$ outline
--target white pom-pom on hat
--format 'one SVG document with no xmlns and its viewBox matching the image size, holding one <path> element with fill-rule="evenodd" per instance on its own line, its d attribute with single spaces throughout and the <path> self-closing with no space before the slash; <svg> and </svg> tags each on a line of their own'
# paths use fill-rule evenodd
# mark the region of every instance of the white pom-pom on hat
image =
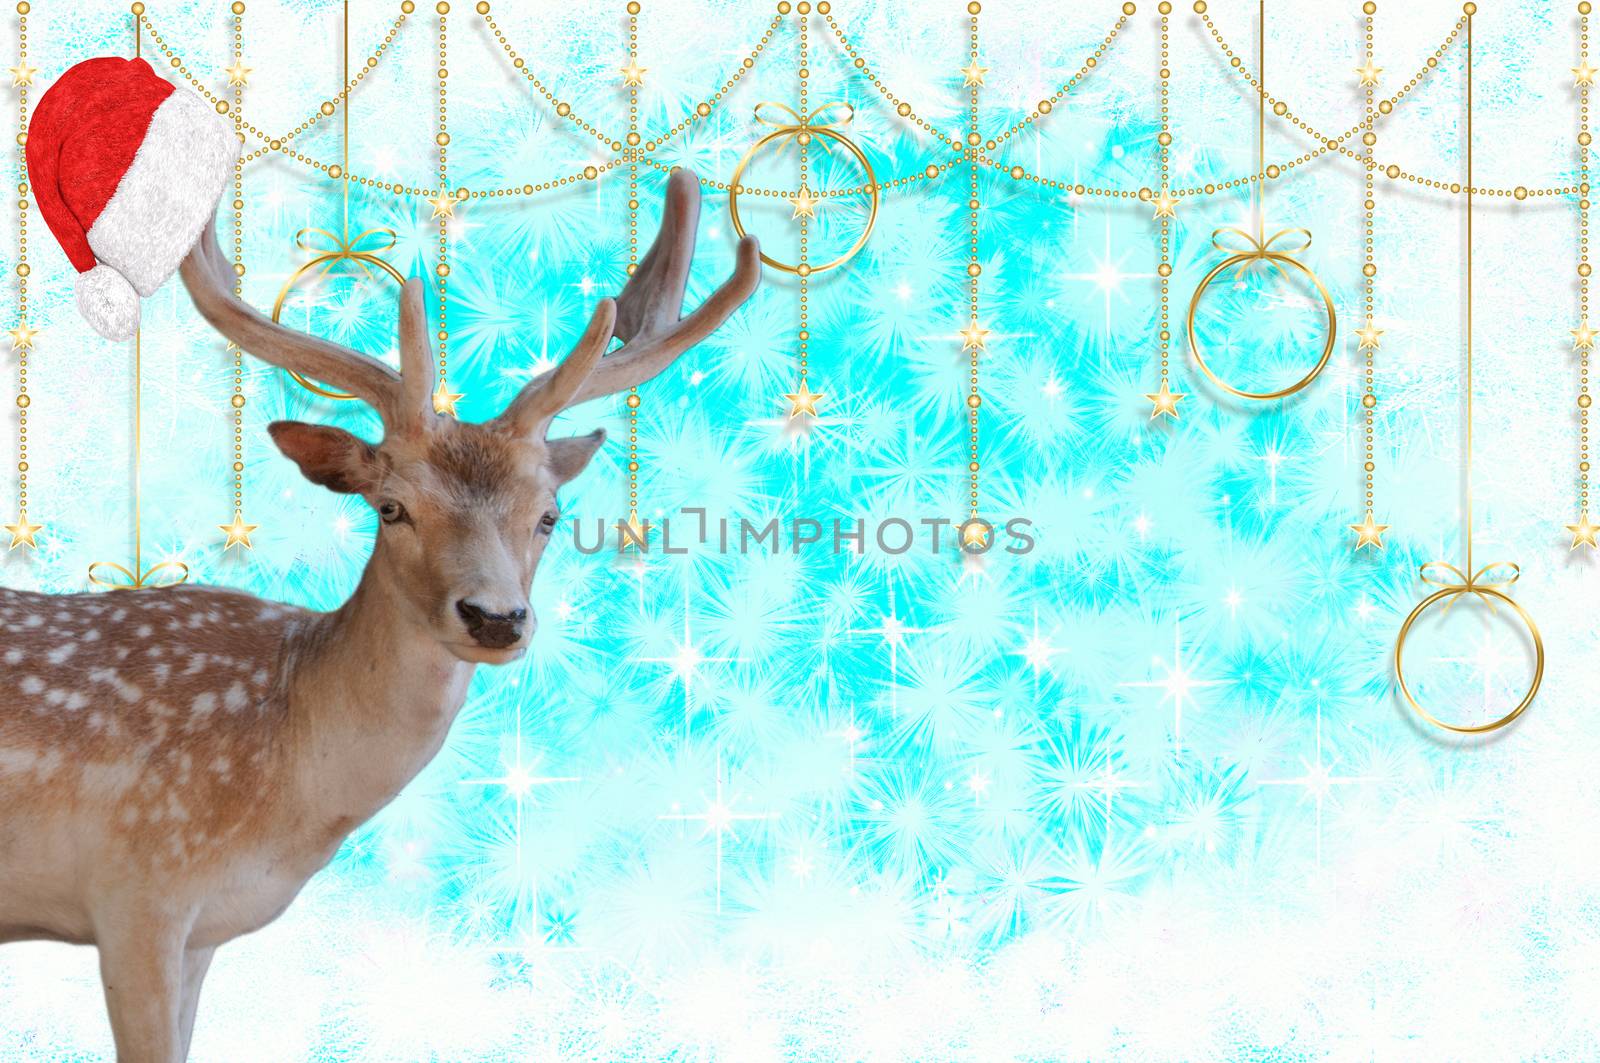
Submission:
<svg viewBox="0 0 1600 1063">
<path fill-rule="evenodd" d="M 76 284 L 76 302 L 81 315 L 101 336 L 116 341 L 123 341 L 132 338 L 140 322 L 140 296 L 127 279 L 110 266 L 102 264 L 78 276 Z"/>
<path fill-rule="evenodd" d="M 77 289 L 80 312 L 97 331 L 114 341 L 131 337 L 139 319 L 139 298 L 150 296 L 173 275 L 211 217 L 239 155 L 240 140 L 233 127 L 196 95 L 161 78 L 144 60 L 104 57 L 81 61 L 62 74 L 38 102 L 25 139 L 29 182 L 44 220 L 80 275 Z"/>
</svg>

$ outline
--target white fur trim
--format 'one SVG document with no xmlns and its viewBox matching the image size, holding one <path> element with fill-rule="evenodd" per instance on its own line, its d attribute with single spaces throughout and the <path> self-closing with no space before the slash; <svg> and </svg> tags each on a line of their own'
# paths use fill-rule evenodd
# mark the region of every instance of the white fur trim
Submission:
<svg viewBox="0 0 1600 1063">
<path fill-rule="evenodd" d="M 143 296 L 151 296 L 176 270 L 213 214 L 242 146 L 229 123 L 190 91 L 176 88 L 156 110 L 137 153 L 111 199 L 89 231 L 89 243 L 97 258 L 116 269 Z"/>
<path fill-rule="evenodd" d="M 98 265 L 91 270 L 79 275 L 76 284 L 76 298 L 79 312 L 97 332 L 109 340 L 122 341 L 132 338 L 140 320 L 140 299 L 132 285 L 116 270 L 106 265 Z"/>
</svg>

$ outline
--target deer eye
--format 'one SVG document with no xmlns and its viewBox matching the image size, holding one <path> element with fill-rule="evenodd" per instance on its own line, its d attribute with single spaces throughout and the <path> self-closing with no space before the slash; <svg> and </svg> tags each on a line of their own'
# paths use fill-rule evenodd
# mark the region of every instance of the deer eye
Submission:
<svg viewBox="0 0 1600 1063">
<path fill-rule="evenodd" d="M 539 533 L 548 535 L 552 533 L 558 521 L 558 514 L 554 511 L 548 511 L 541 517 L 538 528 Z"/>
<path fill-rule="evenodd" d="M 408 515 L 404 506 L 397 501 L 385 500 L 378 505 L 378 512 L 384 524 L 394 524 L 408 519 Z"/>
</svg>

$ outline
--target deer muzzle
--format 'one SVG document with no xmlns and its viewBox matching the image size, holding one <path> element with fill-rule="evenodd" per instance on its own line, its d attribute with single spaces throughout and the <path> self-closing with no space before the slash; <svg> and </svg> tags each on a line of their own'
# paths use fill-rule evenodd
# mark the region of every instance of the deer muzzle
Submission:
<svg viewBox="0 0 1600 1063">
<path fill-rule="evenodd" d="M 516 608 L 506 612 L 492 612 L 466 598 L 456 601 L 456 612 L 463 622 L 469 635 L 479 646 L 489 649 L 505 649 L 515 645 L 522 639 L 528 620 L 528 609 Z"/>
</svg>

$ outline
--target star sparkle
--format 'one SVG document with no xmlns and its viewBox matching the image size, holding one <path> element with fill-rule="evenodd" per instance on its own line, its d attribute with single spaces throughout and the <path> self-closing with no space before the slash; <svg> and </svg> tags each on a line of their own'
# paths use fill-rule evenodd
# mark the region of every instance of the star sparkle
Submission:
<svg viewBox="0 0 1600 1063">
<path fill-rule="evenodd" d="M 432 208 L 431 218 L 437 218 L 442 217 L 453 218 L 458 201 L 455 195 L 447 190 L 441 190 L 436 196 L 424 197 Z"/>
<path fill-rule="evenodd" d="M 643 85 L 644 76 L 649 69 L 639 66 L 636 58 L 630 58 L 629 63 L 620 69 L 625 87 L 637 87 Z"/>
<path fill-rule="evenodd" d="M 1224 680 L 1199 680 L 1184 659 L 1180 624 L 1174 623 L 1173 655 L 1170 664 L 1164 661 L 1155 662 L 1158 667 L 1166 667 L 1166 673 L 1161 679 L 1145 681 L 1122 683 L 1126 688 L 1151 688 L 1163 691 L 1163 700 L 1171 699 L 1174 709 L 1173 726 L 1174 756 L 1181 755 L 1183 718 L 1186 703 L 1192 700 L 1191 695 L 1194 690 L 1226 685 Z"/>
<path fill-rule="evenodd" d="M 1579 66 L 1571 68 L 1575 79 L 1574 87 L 1585 87 L 1593 85 L 1596 73 L 1600 73 L 1600 69 L 1590 66 L 1586 60 L 1582 60 Z"/>
<path fill-rule="evenodd" d="M 1164 188 L 1155 195 L 1152 201 L 1154 206 L 1154 217 L 1158 219 L 1163 218 L 1175 218 L 1175 209 L 1179 200 Z"/>
<path fill-rule="evenodd" d="M 223 69 L 228 78 L 228 86 L 233 87 L 240 87 L 248 85 L 249 75 L 253 72 L 253 68 L 245 65 L 241 57 L 235 60 L 233 64 Z"/>
<path fill-rule="evenodd" d="M 989 68 L 980 65 L 975 57 L 967 66 L 959 69 L 964 78 L 963 87 L 984 86 L 984 79 Z"/>
<path fill-rule="evenodd" d="M 1380 338 L 1385 330 L 1376 328 L 1369 318 L 1364 327 L 1355 330 L 1359 341 L 1358 350 L 1378 349 L 1380 345 Z"/>
<path fill-rule="evenodd" d="M 1573 350 L 1592 350 L 1596 338 L 1600 333 L 1589 327 L 1585 319 L 1577 328 L 1570 330 L 1573 340 Z"/>
<path fill-rule="evenodd" d="M 1355 69 L 1359 79 L 1359 84 L 1364 87 L 1377 85 L 1383 68 L 1377 66 L 1369 59 L 1364 65 Z"/>
<path fill-rule="evenodd" d="M 18 65 L 9 68 L 13 81 L 13 87 L 32 86 L 34 75 L 38 72 L 38 68 L 30 66 L 23 60 Z"/>
</svg>

